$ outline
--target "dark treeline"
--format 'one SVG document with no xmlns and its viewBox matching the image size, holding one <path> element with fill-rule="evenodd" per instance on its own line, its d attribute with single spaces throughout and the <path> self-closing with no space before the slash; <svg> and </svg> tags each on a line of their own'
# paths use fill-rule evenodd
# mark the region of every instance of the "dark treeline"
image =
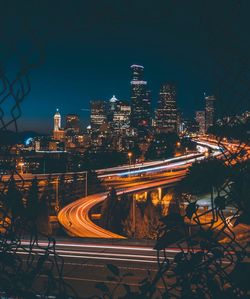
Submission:
<svg viewBox="0 0 250 299">
<path fill-rule="evenodd" d="M 164 209 L 164 206 L 159 204 L 155 205 L 152 202 L 149 192 L 145 201 L 137 201 L 133 199 L 133 195 L 123 194 L 120 196 L 118 196 L 115 189 L 111 189 L 111 190 L 104 202 L 103 202 L 101 210 L 101 226 L 115 233 L 125 236 L 129 238 L 146 239 L 156 239 L 157 237 L 158 226 L 160 225 L 160 220 L 162 216 L 168 212 L 171 201 L 176 201 L 176 193 L 170 190 L 168 207 Z"/>
<path fill-rule="evenodd" d="M 180 138 L 176 133 L 172 133 L 168 132 L 170 133 L 162 133 L 155 135 L 154 139 L 151 142 L 146 152 L 145 153 L 145 159 L 148 160 L 166 159 L 167 158 L 173 157 L 176 153 L 181 154 L 185 154 L 187 149 L 188 150 L 194 150 L 196 149 L 196 145 L 190 138 L 184 137 L 186 138 Z"/>
<path fill-rule="evenodd" d="M 235 207 L 240 211 L 237 223 L 241 223 L 250 224 L 250 165 L 249 161 L 244 162 L 231 166 L 225 165 L 224 161 L 212 158 L 192 164 L 189 169 L 188 174 L 178 186 L 173 191 L 168 194 L 168 203 L 166 207 L 161 203 L 154 205 L 150 196 L 148 195 L 145 201 L 138 201 L 133 202 L 133 196 L 124 194 L 119 197 L 113 188 L 102 205 L 101 214 L 101 225 L 107 229 L 130 238 L 147 239 L 156 239 L 161 219 L 164 215 L 174 213 L 181 214 L 180 203 L 183 203 L 187 194 L 196 196 L 210 193 L 215 209 L 223 210 L 229 205 Z M 196 210 L 197 206 L 195 200 L 186 210 L 188 215 L 192 207 Z"/>
<path fill-rule="evenodd" d="M 230 123 L 220 124 L 222 125 L 217 124 L 213 126 L 208 129 L 208 133 L 216 136 L 219 137 L 231 138 L 242 141 L 249 141 L 250 135 L 250 119 L 248 119 L 245 123 L 239 122 L 234 123 Z"/>
<path fill-rule="evenodd" d="M 50 204 L 50 194 L 47 189 L 43 193 L 39 192 L 38 182 L 36 178 L 31 182 L 32 183 L 26 194 L 23 194 L 20 190 L 16 185 L 14 179 L 10 180 L 6 194 L 3 194 L 1 200 L 3 204 L 3 211 L 7 214 L 10 221 L 15 230 L 19 230 L 18 223 L 19 220 L 23 221 L 27 221 L 27 223 L 31 223 L 35 231 L 40 232 L 46 235 L 51 234 L 51 229 L 49 221 L 49 216 L 51 207 Z"/>
<path fill-rule="evenodd" d="M 213 158 L 198 162 L 194 164 L 190 167 L 187 175 L 178 187 L 181 192 L 187 192 L 195 195 L 207 193 L 210 193 L 216 208 L 224 210 L 226 206 L 230 205 L 235 207 L 240 211 L 240 215 L 238 218 L 238 222 L 250 224 L 250 164 L 249 160 L 239 162 L 234 165 L 226 165 L 224 161 Z"/>
</svg>

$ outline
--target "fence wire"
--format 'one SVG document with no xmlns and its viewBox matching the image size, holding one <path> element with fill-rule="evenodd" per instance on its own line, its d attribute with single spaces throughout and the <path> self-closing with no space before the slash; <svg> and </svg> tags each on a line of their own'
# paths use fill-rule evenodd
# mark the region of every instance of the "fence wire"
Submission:
<svg viewBox="0 0 250 299">
<path fill-rule="evenodd" d="M 55 239 L 46 236 L 40 233 L 38 227 L 29 217 L 25 217 L 16 206 L 16 215 L 9 213 L 6 209 L 6 200 L 11 183 L 12 185 L 12 192 L 16 192 L 16 196 L 20 196 L 22 202 L 27 194 L 27 187 L 22 176 L 16 169 L 17 155 L 10 154 L 11 149 L 14 144 L 11 139 L 12 134 L 10 131 L 17 133 L 19 128 L 18 122 L 22 114 L 22 102 L 30 95 L 31 86 L 29 78 L 30 72 L 39 62 L 28 63 L 23 62 L 22 67 L 14 74 L 8 75 L 8 72 L 2 67 L 0 71 L 0 132 L 1 136 L 0 140 L 1 152 L 1 169 L 8 169 L 8 175 L 3 171 L 0 175 L 0 296 L 11 298 L 76 298 L 78 297 L 74 290 L 63 280 L 63 267 L 64 263 L 63 258 L 58 255 L 56 251 L 56 244 Z"/>
</svg>

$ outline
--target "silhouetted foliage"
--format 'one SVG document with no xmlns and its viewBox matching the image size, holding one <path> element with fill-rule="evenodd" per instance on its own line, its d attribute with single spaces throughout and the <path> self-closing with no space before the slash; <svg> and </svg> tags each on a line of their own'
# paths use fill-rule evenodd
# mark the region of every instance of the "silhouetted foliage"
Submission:
<svg viewBox="0 0 250 299">
<path fill-rule="evenodd" d="M 229 190 L 230 188 L 229 196 L 230 200 L 234 203 L 235 203 L 237 207 L 241 212 L 240 216 L 238 218 L 236 223 L 242 222 L 250 225 L 250 165 L 249 161 L 247 161 L 236 165 L 233 169 L 232 174 L 230 178 L 230 183 Z"/>
<path fill-rule="evenodd" d="M 101 218 L 101 222 L 103 227 L 116 233 L 121 234 L 123 233 L 122 222 L 122 221 L 124 217 L 124 212 L 127 210 L 124 210 L 124 198 L 121 200 L 119 199 L 115 189 L 113 187 L 102 204 L 101 213 L 102 217 Z"/>
<path fill-rule="evenodd" d="M 5 199 L 7 210 L 10 214 L 14 222 L 18 217 L 23 217 L 24 215 L 24 207 L 22 198 L 23 198 L 21 193 L 16 186 L 14 179 L 12 177 L 9 183 L 8 190 Z"/>
<path fill-rule="evenodd" d="M 242 141 L 247 141 L 249 140 L 250 124 L 250 119 L 249 119 L 244 123 L 240 122 L 242 121 L 237 121 L 237 117 L 235 120 L 234 118 L 234 122 L 232 121 L 228 123 L 226 122 L 220 125 L 219 124 L 212 126 L 208 129 L 208 133 L 221 138 L 225 137 L 230 139 L 231 138 Z"/>
<path fill-rule="evenodd" d="M 0 84 L 1 88 L 0 95 L 0 126 L 1 138 L 0 143 L 2 154 L 7 160 L 11 157 L 11 164 L 8 174 L 11 176 L 3 179 L 1 171 L 0 178 L 0 291 L 1 297 L 10 298 L 30 299 L 37 298 L 48 298 L 51 296 L 55 298 L 70 298 L 69 291 L 76 299 L 77 296 L 71 287 L 66 284 L 62 278 L 63 263 L 63 259 L 56 254 L 55 247 L 55 240 L 44 235 L 42 245 L 41 244 L 41 234 L 30 218 L 34 219 L 37 212 L 37 184 L 34 180 L 28 196 L 30 200 L 25 208 L 24 204 L 27 193 L 26 183 L 20 173 L 15 170 L 16 163 L 18 158 L 16 154 L 10 155 L 11 145 L 15 144 L 17 140 L 22 134 L 18 134 L 18 120 L 22 113 L 21 105 L 30 92 L 29 72 L 41 63 L 42 49 L 37 49 L 38 41 L 32 32 L 25 32 L 25 39 L 29 39 L 19 54 L 20 45 L 14 40 L 9 40 L 10 36 L 3 35 L 1 49 L 9 52 L 8 58 L 1 59 L 0 68 Z M 19 28 L 15 33 L 15 37 L 23 46 L 23 38 L 18 35 L 23 31 Z M 40 288 L 38 282 L 42 282 L 42 288 Z M 10 69 L 5 67 L 10 62 Z M 8 40 L 8 44 L 4 45 L 5 40 Z M 15 72 L 16 66 L 18 67 L 16 74 Z M 28 242 L 23 242 L 25 238 Z M 34 215 L 28 214 L 28 211 Z M 11 134 L 9 130 L 13 131 Z"/>
<path fill-rule="evenodd" d="M 94 170 L 109 167 L 115 166 L 123 164 L 127 161 L 127 155 L 124 153 L 115 151 L 107 152 L 102 152 L 94 153 L 90 151 L 86 151 L 84 155 L 84 156 L 79 163 L 81 164 L 81 168 L 78 168 L 78 170 L 85 170 L 92 169 Z"/>
<path fill-rule="evenodd" d="M 213 158 L 194 163 L 189 169 L 187 175 L 181 183 L 180 185 L 180 189 L 185 192 L 191 192 L 192 194 L 196 194 L 210 192 L 212 187 L 217 188 L 224 184 L 228 177 L 229 171 L 228 167 L 225 166 L 224 161 Z"/>
<path fill-rule="evenodd" d="M 30 187 L 27 199 L 26 208 L 27 217 L 32 221 L 35 222 L 40 212 L 39 205 L 39 195 L 38 182 L 36 178 L 35 177 L 32 181 L 31 187 Z"/>
<path fill-rule="evenodd" d="M 178 135 L 175 133 L 163 133 L 156 135 L 153 141 L 151 142 L 147 151 L 145 154 L 145 158 L 150 160 L 154 160 L 167 158 L 173 156 L 176 148 L 176 144 L 179 139 Z"/>
<path fill-rule="evenodd" d="M 137 142 L 135 142 L 131 147 L 130 145 L 128 152 L 131 152 L 132 154 L 132 155 L 131 159 L 133 163 L 137 160 L 136 159 L 140 158 L 142 154 L 142 152 Z M 128 158 L 127 156 L 127 161 L 130 162 Z"/>
<path fill-rule="evenodd" d="M 97 173 L 93 170 L 89 169 L 87 173 L 88 187 L 88 195 L 102 192 L 106 189 L 102 186 L 102 183 L 100 179 L 98 177 Z"/>
</svg>

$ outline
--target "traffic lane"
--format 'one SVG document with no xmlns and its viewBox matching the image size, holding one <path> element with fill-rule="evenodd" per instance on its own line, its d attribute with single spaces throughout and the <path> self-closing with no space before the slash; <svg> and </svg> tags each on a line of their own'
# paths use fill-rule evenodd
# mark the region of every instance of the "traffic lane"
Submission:
<svg viewBox="0 0 250 299">
<path fill-rule="evenodd" d="M 96 283 L 105 283 L 109 288 L 113 288 L 117 286 L 117 281 L 111 281 L 109 277 L 114 276 L 111 271 L 107 267 L 108 262 L 97 260 L 96 261 L 85 259 L 73 259 L 65 256 L 63 264 L 63 271 L 62 273 L 64 281 L 70 285 L 78 294 L 83 295 L 79 298 L 85 298 L 97 294 L 102 295 L 95 287 Z M 149 270 L 153 278 L 158 272 L 158 267 L 156 263 L 146 263 L 118 262 L 114 261 L 111 263 L 119 268 L 119 273 L 120 277 L 124 275 L 123 282 L 130 286 L 133 291 L 136 291 L 140 285 L 140 282 L 148 276 L 148 272 Z M 37 281 L 38 286 L 43 286 L 43 279 L 46 279 L 46 277 L 41 277 L 41 275 Z M 157 287 L 164 288 L 160 281 Z M 57 273 L 55 270 L 54 275 L 55 278 L 59 278 Z M 122 288 L 117 292 L 122 295 Z M 132 274 L 130 276 L 126 276 L 127 272 Z"/>
<path fill-rule="evenodd" d="M 64 244 L 62 244 L 58 246 L 57 245 L 56 250 L 57 254 L 66 259 L 76 260 L 78 264 L 81 260 L 83 263 L 87 260 L 91 260 L 93 262 L 102 262 L 107 263 L 114 262 L 118 264 L 125 262 L 129 262 L 143 264 L 157 264 L 158 260 L 157 255 L 157 251 L 152 249 L 148 247 L 128 246 L 92 245 L 85 245 L 79 244 L 79 246 Z M 175 255 L 181 250 L 177 248 L 167 248 L 165 250 L 166 256 L 170 261 L 174 259 Z M 233 258 L 235 257 L 232 252 L 228 252 L 221 261 L 225 266 L 231 263 Z M 37 248 L 33 248 L 33 252 L 39 255 L 44 254 L 44 250 Z M 163 251 L 159 251 L 159 261 L 162 262 L 164 261 Z M 18 252 L 25 255 L 26 254 L 21 248 Z M 201 251 L 198 249 L 193 249 L 194 253 Z M 207 254 L 213 259 L 213 255 L 210 253 Z"/>
<path fill-rule="evenodd" d="M 114 238 L 125 238 L 113 233 L 102 228 L 93 223 L 89 218 L 89 211 L 92 207 L 101 202 L 106 198 L 106 192 L 101 194 L 93 195 L 76 201 L 70 204 L 61 210 L 58 215 L 58 220 L 72 235 L 84 237 L 91 237 Z M 177 177 L 170 177 L 165 180 L 157 182 L 144 184 L 141 188 L 140 186 L 134 187 L 129 187 L 124 190 L 119 190 L 117 194 L 127 193 L 137 191 L 143 189 L 154 187 L 164 184 L 169 185 L 177 182 L 182 178 L 179 176 Z"/>
<path fill-rule="evenodd" d="M 133 273 L 133 276 L 126 277 L 124 282 L 132 287 L 133 290 L 138 289 L 139 284 L 147 275 L 149 270 L 154 278 L 159 268 L 156 257 L 156 251 L 155 251 L 148 247 L 142 247 L 138 246 L 134 248 L 131 246 L 126 246 L 122 249 L 117 249 L 123 246 L 108 246 L 108 248 L 101 246 L 97 247 L 96 244 L 91 244 L 91 256 L 86 256 L 87 248 L 80 249 L 75 246 L 72 254 L 72 246 L 63 246 L 61 244 L 56 247 L 58 255 L 63 257 L 64 262 L 63 273 L 64 280 L 74 287 L 75 290 L 81 294 L 84 292 L 85 296 L 91 296 L 94 294 L 98 294 L 98 292 L 95 288 L 95 283 L 104 282 L 111 288 L 116 287 L 116 282 L 107 280 L 107 277 L 113 275 L 107 268 L 106 264 L 113 264 L 118 267 L 121 275 L 128 273 Z M 177 250 L 173 248 L 173 252 L 167 252 L 167 258 L 172 262 Z M 99 253 L 108 253 L 108 256 L 101 256 L 96 254 Z M 63 254 L 59 252 L 62 248 L 68 252 Z M 139 254 L 149 255 L 145 258 L 139 257 Z M 130 257 L 123 261 L 125 255 L 129 254 Z M 119 253 L 119 256 L 114 257 L 112 253 Z M 163 288 L 161 281 L 158 286 L 159 288 Z M 153 254 L 155 254 L 155 258 L 153 258 Z M 60 258 L 58 262 L 62 262 Z M 226 271 L 230 271 L 229 267 Z M 25 259 L 24 255 L 21 256 Z"/>
<path fill-rule="evenodd" d="M 171 178 L 178 177 L 184 177 L 186 173 L 187 169 L 185 167 L 184 169 L 180 169 L 176 170 L 175 168 L 174 172 L 166 172 L 159 174 L 150 174 L 146 176 L 143 177 L 139 176 L 135 177 L 131 176 L 132 177 L 125 179 L 127 180 L 117 179 L 112 179 L 114 178 L 107 179 L 103 182 L 105 186 L 112 187 L 120 188 L 122 187 L 124 188 L 129 186 L 131 187 L 145 184 L 145 182 L 149 183 L 152 182 L 156 182 L 162 179 L 163 180 L 167 178 L 167 177 Z"/>
<path fill-rule="evenodd" d="M 111 290 L 117 286 L 118 282 L 110 279 L 110 277 L 114 276 L 110 271 L 105 264 L 93 264 L 88 261 L 85 263 L 73 263 L 66 260 L 64 264 L 63 273 L 63 277 L 64 281 L 72 287 L 76 292 L 80 298 L 88 298 L 91 296 L 98 295 L 100 296 L 104 294 L 101 292 L 96 288 L 96 283 L 105 283 L 108 287 Z M 158 272 L 158 268 L 152 269 L 151 265 L 146 265 L 146 267 L 142 268 L 136 265 L 129 265 L 125 262 L 124 265 L 119 265 L 119 271 L 120 276 L 124 276 L 122 283 L 126 284 L 130 287 L 132 291 L 138 291 L 141 284 L 141 281 L 148 277 L 148 272 L 149 270 L 153 279 Z M 118 298 L 118 294 L 120 296 L 125 295 L 124 288 L 120 286 L 115 294 L 114 298 Z M 161 280 L 157 284 L 157 289 L 165 289 Z M 40 277 L 39 281 L 38 281 L 40 285 L 43 285 L 43 277 Z M 125 275 L 131 273 L 129 277 Z M 55 278 L 59 278 L 58 277 L 55 273 Z"/>
<path fill-rule="evenodd" d="M 93 261 L 95 260 L 107 262 L 114 261 L 118 263 L 121 262 L 150 263 L 149 262 L 157 263 L 157 251 L 147 247 L 122 246 L 118 246 L 86 245 L 81 245 L 77 246 L 73 245 L 56 245 L 56 253 L 64 258 L 67 258 L 77 260 L 84 260 L 88 259 Z M 171 259 L 181 250 L 178 249 L 166 249 L 167 253 Z M 43 254 L 45 251 L 40 248 L 33 248 L 33 252 L 39 255 Z M 22 252 L 22 249 L 19 249 L 20 254 L 25 254 L 25 252 Z M 162 252 L 161 254 L 161 260 L 163 257 Z M 27 246 L 27 250 L 29 249 Z"/>
<path fill-rule="evenodd" d="M 86 295 L 90 296 L 96 294 L 100 294 L 95 287 L 96 283 L 100 283 L 104 282 L 109 288 L 113 288 L 117 286 L 117 281 L 110 281 L 109 278 L 114 275 L 112 273 L 107 267 L 105 262 L 93 263 L 93 261 L 88 260 L 84 263 L 74 262 L 65 260 L 66 265 L 64 267 L 64 279 L 67 281 L 78 291 L 84 290 Z M 118 262 L 113 261 L 112 264 L 117 266 L 119 270 L 120 277 L 129 273 L 133 274 L 130 276 L 124 277 L 123 282 L 131 287 L 133 291 L 138 290 L 141 281 L 147 277 L 149 270 L 153 278 L 157 274 L 158 270 L 158 266 L 151 263 L 147 264 L 122 262 L 116 263 Z M 157 287 L 162 288 L 163 286 L 160 281 Z"/>
<path fill-rule="evenodd" d="M 117 286 L 117 281 L 110 281 L 108 277 L 114 276 L 106 266 L 107 262 L 96 260 L 94 263 L 93 260 L 85 259 L 73 259 L 69 257 L 65 257 L 64 259 L 63 276 L 64 280 L 72 286 L 77 293 L 83 295 L 81 298 L 84 298 L 98 294 L 102 294 L 95 288 L 96 283 L 100 283 L 104 282 L 109 288 L 113 288 Z M 132 290 L 136 291 L 140 285 L 140 282 L 148 276 L 148 270 L 153 278 L 157 275 L 159 269 L 157 263 L 135 263 L 121 262 L 114 261 L 111 263 L 115 265 L 119 268 L 120 276 L 124 275 L 127 273 L 132 273 L 132 276 L 125 277 L 123 282 L 130 286 Z M 156 288 L 164 289 L 163 283 L 160 279 Z M 118 290 L 119 295 L 123 294 L 122 289 Z M 168 283 L 173 282 L 174 278 L 170 279 L 170 281 L 168 277 Z M 169 270 L 168 274 L 171 274 Z"/>
</svg>

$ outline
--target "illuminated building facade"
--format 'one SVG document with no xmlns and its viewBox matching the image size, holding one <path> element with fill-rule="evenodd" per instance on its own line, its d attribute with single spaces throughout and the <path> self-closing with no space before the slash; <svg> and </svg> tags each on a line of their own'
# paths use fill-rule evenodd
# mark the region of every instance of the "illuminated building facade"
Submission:
<svg viewBox="0 0 250 299">
<path fill-rule="evenodd" d="M 109 124 L 112 123 L 115 111 L 117 110 L 117 105 L 119 104 L 119 100 L 117 99 L 115 95 L 113 95 L 111 99 L 107 102 L 107 121 Z"/>
<path fill-rule="evenodd" d="M 206 130 L 206 119 L 205 115 L 206 117 L 205 111 L 196 111 L 196 115 L 195 119 L 199 126 L 199 133 L 201 134 L 205 134 Z"/>
<path fill-rule="evenodd" d="M 130 124 L 131 107 L 126 102 L 119 100 L 113 95 L 113 97 L 109 100 L 108 105 L 108 123 L 111 130 L 116 131 L 129 128 Z"/>
<path fill-rule="evenodd" d="M 216 100 L 215 96 L 205 96 L 205 118 L 206 122 L 205 129 L 207 133 L 208 128 L 212 126 L 214 124 L 215 112 L 215 100 Z"/>
<path fill-rule="evenodd" d="M 56 140 L 60 141 L 64 141 L 65 137 L 65 132 L 61 127 L 61 116 L 58 109 L 57 109 L 55 114 L 54 117 L 54 123 L 53 138 Z"/>
<path fill-rule="evenodd" d="M 70 131 L 76 134 L 78 134 L 80 131 L 80 123 L 79 116 L 76 114 L 68 114 L 66 117 L 66 124 L 65 129 L 68 133 Z"/>
<path fill-rule="evenodd" d="M 144 67 L 139 65 L 132 65 L 131 68 L 132 72 L 131 89 L 131 127 L 138 129 L 148 128 L 151 124 L 151 106 L 150 93 L 147 89 L 147 81 L 144 80 Z"/>
<path fill-rule="evenodd" d="M 54 131 L 59 131 L 61 128 L 61 116 L 59 112 L 59 109 L 57 109 L 55 114 L 54 117 Z"/>
<path fill-rule="evenodd" d="M 120 101 L 117 104 L 117 105 L 116 109 L 113 114 L 112 127 L 116 130 L 120 131 L 124 129 L 128 129 L 130 127 L 130 123 L 131 107 L 127 103 Z"/>
<path fill-rule="evenodd" d="M 90 102 L 91 108 L 91 113 L 90 117 L 91 125 L 91 129 L 94 131 L 99 131 L 102 125 L 106 124 L 108 119 L 107 116 L 107 103 L 106 101 L 96 100 Z"/>
<path fill-rule="evenodd" d="M 178 112 L 176 102 L 176 89 L 174 85 L 170 84 L 164 84 L 161 88 L 159 95 L 159 99 L 157 108 L 155 112 L 155 125 L 158 132 L 177 132 L 178 130 Z"/>
</svg>

